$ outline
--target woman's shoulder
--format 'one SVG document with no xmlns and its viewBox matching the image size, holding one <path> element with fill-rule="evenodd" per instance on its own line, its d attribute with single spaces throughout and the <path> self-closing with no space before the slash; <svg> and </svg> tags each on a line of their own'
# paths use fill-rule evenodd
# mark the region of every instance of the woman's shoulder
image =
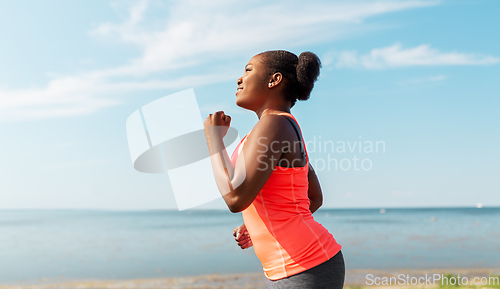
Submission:
<svg viewBox="0 0 500 289">
<path fill-rule="evenodd" d="M 256 137 L 265 137 L 272 138 L 275 140 L 286 140 L 290 132 L 290 125 L 288 120 L 281 114 L 269 114 L 262 116 L 259 120 L 247 135 L 247 138 L 250 138 L 252 134 L 254 139 Z"/>
</svg>

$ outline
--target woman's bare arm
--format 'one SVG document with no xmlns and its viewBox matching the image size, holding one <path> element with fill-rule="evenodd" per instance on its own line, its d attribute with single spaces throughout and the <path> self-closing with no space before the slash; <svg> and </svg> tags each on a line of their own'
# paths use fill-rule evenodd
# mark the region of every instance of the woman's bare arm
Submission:
<svg viewBox="0 0 500 289">
<path fill-rule="evenodd" d="M 322 205 L 323 201 L 323 197 L 319 181 L 315 172 L 311 164 L 309 162 L 309 166 L 308 179 L 309 183 L 308 196 L 310 200 L 310 207 L 311 213 L 313 213 Z"/>
<path fill-rule="evenodd" d="M 284 149 L 287 134 L 291 134 L 293 129 L 285 118 L 278 115 L 269 114 L 261 117 L 248 136 L 241 152 L 237 159 L 236 164 L 233 166 L 227 153 L 222 140 L 222 134 L 216 129 L 209 133 L 207 132 L 207 142 L 211 157 L 212 167 L 214 174 L 216 183 L 223 198 L 231 212 L 240 212 L 247 208 L 254 200 L 269 178 L 282 154 Z M 209 131 L 215 122 L 206 119 L 206 130 Z M 218 118 L 217 113 L 212 118 Z"/>
</svg>

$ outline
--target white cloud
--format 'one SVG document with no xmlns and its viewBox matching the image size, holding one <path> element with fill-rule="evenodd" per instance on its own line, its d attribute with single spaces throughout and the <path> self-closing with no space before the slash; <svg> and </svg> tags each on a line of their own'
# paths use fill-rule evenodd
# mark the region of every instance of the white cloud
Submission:
<svg viewBox="0 0 500 289">
<path fill-rule="evenodd" d="M 425 83 L 434 82 L 441 82 L 449 78 L 445 75 L 436 75 L 434 76 L 420 78 L 416 78 L 403 80 L 398 82 L 399 85 L 408 85 Z"/>
<path fill-rule="evenodd" d="M 383 69 L 410 66 L 426 66 L 449 65 L 492 65 L 500 62 L 500 58 L 486 55 L 472 54 L 453 52 L 442 52 L 427 45 L 420 45 L 413 48 L 403 49 L 399 43 L 394 45 L 382 48 L 372 49 L 370 53 L 365 55 L 360 55 L 355 51 L 343 51 L 338 54 L 338 59 L 336 63 L 336 67 L 358 67 L 368 69 Z"/>
<path fill-rule="evenodd" d="M 140 19 L 145 11 L 143 4 L 132 7 L 130 19 L 120 24 L 105 23 L 96 28 L 91 34 L 105 36 L 116 36 L 123 41 L 142 47 L 144 52 L 142 56 L 133 60 L 127 65 L 103 72 L 110 75 L 146 74 L 164 70 L 169 70 L 219 60 L 227 61 L 228 57 L 235 56 L 248 55 L 265 47 L 298 45 L 306 43 L 320 43 L 349 33 L 351 27 L 362 23 L 368 17 L 401 10 L 436 5 L 436 1 L 382 1 L 354 2 L 348 4 L 331 2 L 319 3 L 310 2 L 300 5 L 289 3 L 257 5 L 253 3 L 237 3 L 233 1 L 208 2 L 204 1 L 182 1 L 176 3 L 169 15 L 169 19 L 162 29 L 151 30 L 145 25 L 141 26 Z"/>
<path fill-rule="evenodd" d="M 347 34 L 369 17 L 402 10 L 438 5 L 437 1 L 373 1 L 353 2 L 293 3 L 287 2 L 270 4 L 261 1 L 260 5 L 230 1 L 173 1 L 163 10 L 150 5 L 162 5 L 141 0 L 128 9 L 128 17 L 121 23 L 103 23 L 90 33 L 95 36 L 117 39 L 123 43 L 139 47 L 142 52 L 138 57 L 124 61 L 124 65 L 87 72 L 77 75 L 55 77 L 46 86 L 32 89 L 0 89 L 0 122 L 33 120 L 89 114 L 120 103 L 116 95 L 125 92 L 169 88 L 185 88 L 205 84 L 226 81 L 239 76 L 230 62 L 236 58 L 241 67 L 241 57 L 247 59 L 255 52 L 285 46 L 289 48 L 304 44 L 323 43 Z M 153 20 L 145 14 L 153 10 L 161 15 Z M 198 72 L 195 76 L 183 69 L 195 67 Z"/>
</svg>

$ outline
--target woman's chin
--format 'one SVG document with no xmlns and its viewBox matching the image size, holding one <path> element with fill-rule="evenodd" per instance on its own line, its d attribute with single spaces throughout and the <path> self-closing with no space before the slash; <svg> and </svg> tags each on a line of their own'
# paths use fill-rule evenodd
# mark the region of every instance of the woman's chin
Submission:
<svg viewBox="0 0 500 289">
<path fill-rule="evenodd" d="M 240 107 L 245 108 L 244 103 L 242 103 L 242 102 L 238 97 L 235 102 L 236 105 Z"/>
<path fill-rule="evenodd" d="M 242 102 L 237 99 L 235 103 L 238 106 L 244 109 L 251 110 L 251 109 L 248 105 L 243 102 Z"/>
<path fill-rule="evenodd" d="M 255 104 L 254 100 L 250 99 L 250 100 L 246 98 L 240 94 L 238 94 L 236 99 L 235 102 L 236 105 L 244 109 L 255 111 Z"/>
</svg>

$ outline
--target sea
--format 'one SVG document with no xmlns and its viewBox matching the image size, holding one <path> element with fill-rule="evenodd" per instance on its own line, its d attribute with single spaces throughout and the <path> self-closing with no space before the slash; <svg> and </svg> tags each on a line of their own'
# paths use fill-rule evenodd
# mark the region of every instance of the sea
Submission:
<svg viewBox="0 0 500 289">
<path fill-rule="evenodd" d="M 53 210 L 0 210 L 0 285 L 79 280 L 102 280 L 155 278 L 218 274 L 263 272 L 262 267 L 252 248 L 243 250 L 235 243 L 232 230 L 243 223 L 241 214 L 222 210 L 150 211 Z M 319 209 L 312 216 L 327 229 L 341 245 L 347 269 L 377 269 L 381 270 L 457 268 L 500 268 L 500 208 L 453 208 Z"/>
</svg>

